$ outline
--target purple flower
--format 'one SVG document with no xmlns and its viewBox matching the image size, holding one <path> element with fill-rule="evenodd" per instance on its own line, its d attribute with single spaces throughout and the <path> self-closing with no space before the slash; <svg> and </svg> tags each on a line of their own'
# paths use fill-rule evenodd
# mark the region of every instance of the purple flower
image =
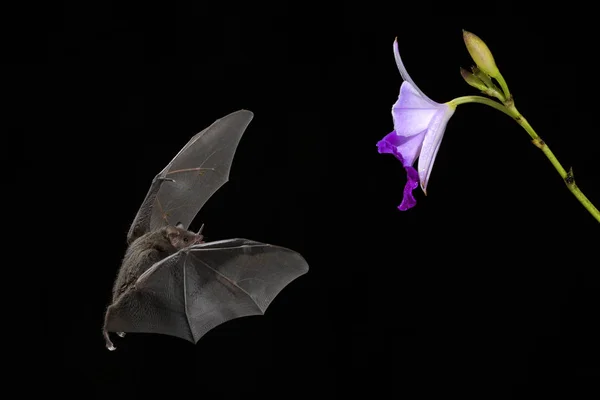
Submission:
<svg viewBox="0 0 600 400">
<path fill-rule="evenodd" d="M 416 205 L 416 200 L 412 192 L 419 184 L 425 194 L 430 174 L 445 131 L 446 125 L 453 114 L 456 106 L 434 102 L 418 88 L 410 77 L 402 62 L 398 49 L 397 41 L 395 39 L 393 48 L 397 66 L 404 81 L 401 86 L 399 96 L 392 108 L 394 130 L 377 143 L 379 153 L 392 154 L 401 162 L 407 173 L 407 181 L 404 189 L 403 200 L 398 208 L 403 211 L 410 209 Z M 418 157 L 418 172 L 413 166 Z"/>
</svg>

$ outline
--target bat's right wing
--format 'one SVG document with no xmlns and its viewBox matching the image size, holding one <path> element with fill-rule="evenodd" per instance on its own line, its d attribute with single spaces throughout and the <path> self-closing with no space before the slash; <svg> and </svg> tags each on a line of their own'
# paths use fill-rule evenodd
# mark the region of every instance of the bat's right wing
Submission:
<svg viewBox="0 0 600 400">
<path fill-rule="evenodd" d="M 286 248 L 244 239 L 231 239 L 200 244 L 181 251 L 156 264 L 139 278 L 134 289 L 123 295 L 113 307 L 107 326 L 109 332 L 136 332 L 157 333 L 175 336 L 195 343 L 209 331 L 219 325 L 235 318 L 263 314 L 274 299 L 289 283 L 307 272 L 309 268 L 305 259 L 298 253 Z"/>
</svg>

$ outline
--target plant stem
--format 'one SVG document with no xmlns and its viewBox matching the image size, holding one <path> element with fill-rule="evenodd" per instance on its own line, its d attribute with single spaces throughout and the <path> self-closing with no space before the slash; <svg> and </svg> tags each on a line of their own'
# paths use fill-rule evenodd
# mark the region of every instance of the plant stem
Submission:
<svg viewBox="0 0 600 400">
<path fill-rule="evenodd" d="M 481 96 L 464 96 L 453 99 L 447 103 L 452 106 L 457 106 L 461 104 L 470 103 L 479 103 L 487 105 L 492 107 L 512 117 L 510 112 L 507 107 L 491 99 Z"/>
<path fill-rule="evenodd" d="M 481 103 L 492 107 L 508 115 L 516 121 L 529 135 L 532 139 L 532 143 L 542 151 L 557 171 L 570 191 L 598 222 L 600 222 L 600 213 L 597 209 L 576 185 L 572 170 L 567 172 L 550 149 L 516 108 L 508 90 L 504 88 L 505 84 L 503 79 L 499 81 L 505 92 L 508 99 L 504 105 L 490 99 L 480 96 L 467 96 L 459 97 L 447 103 L 455 107 L 461 104 L 472 103 Z"/>
<path fill-rule="evenodd" d="M 501 74 L 499 73 L 500 74 L 496 77 L 495 78 L 500 85 L 505 96 L 508 102 L 510 98 L 511 100 L 511 95 L 508 87 L 506 82 Z"/>
</svg>

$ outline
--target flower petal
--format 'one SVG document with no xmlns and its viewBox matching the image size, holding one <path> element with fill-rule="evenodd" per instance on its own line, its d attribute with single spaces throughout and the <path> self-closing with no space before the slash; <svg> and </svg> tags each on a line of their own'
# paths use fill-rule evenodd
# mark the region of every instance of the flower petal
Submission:
<svg viewBox="0 0 600 400">
<path fill-rule="evenodd" d="M 443 138 L 448 121 L 455 112 L 455 108 L 445 105 L 443 105 L 432 120 L 424 139 L 419 157 L 418 166 L 418 171 L 422 189 L 425 194 L 428 182 L 439 147 Z"/>
<path fill-rule="evenodd" d="M 399 135 L 394 131 L 385 136 L 377 145 L 380 153 L 382 154 L 387 153 L 395 155 L 405 167 L 413 165 L 421 150 L 421 148 L 426 131 L 423 131 L 416 135 L 408 137 L 406 137 Z"/>
<path fill-rule="evenodd" d="M 423 98 L 419 89 L 413 83 L 408 81 L 404 81 L 401 85 L 399 94 L 398 99 L 392 108 L 422 109 L 436 109 L 442 105 Z"/>
<path fill-rule="evenodd" d="M 403 138 L 392 131 L 377 143 L 378 150 L 380 154 L 393 154 L 403 165 L 407 174 L 407 180 L 403 192 L 403 199 L 398 208 L 402 211 L 408 210 L 416 205 L 416 200 L 413 194 L 413 190 L 419 186 L 419 178 L 418 173 L 414 167 L 412 167 L 412 162 L 408 163 L 400 149 L 397 145 L 398 141 L 402 142 L 407 140 L 407 138 Z M 421 141 L 419 140 L 419 146 Z"/>
<path fill-rule="evenodd" d="M 396 133 L 402 136 L 413 136 L 426 130 L 430 122 L 438 110 L 440 106 L 433 107 L 418 96 L 418 94 L 409 82 L 404 82 L 401 87 L 400 94 L 397 101 L 392 108 L 392 115 L 394 123 L 394 129 Z"/>
<path fill-rule="evenodd" d="M 400 136 L 400 142 L 397 147 L 399 152 L 401 153 L 404 158 L 404 166 L 412 166 L 419 155 L 421 151 L 424 138 L 426 135 L 426 130 L 416 135 L 409 137 L 404 137 Z"/>
<path fill-rule="evenodd" d="M 397 37 L 394 41 L 393 48 L 395 59 L 400 73 L 402 77 L 405 81 L 410 82 L 413 86 L 419 93 L 421 96 L 429 102 L 435 105 L 439 104 L 432 100 L 421 91 L 411 78 L 406 69 L 403 63 L 399 53 L 397 39 Z"/>
<path fill-rule="evenodd" d="M 416 169 L 411 166 L 405 167 L 407 174 L 407 181 L 404 188 L 403 193 L 403 199 L 401 203 L 398 207 L 400 211 L 405 211 L 415 206 L 417 202 L 413 194 L 413 190 L 419 186 L 419 178 Z"/>
<path fill-rule="evenodd" d="M 405 163 L 403 155 L 399 152 L 397 148 L 401 141 L 402 137 L 398 135 L 393 131 L 388 134 L 381 140 L 377 144 L 379 154 L 392 154 L 404 165 Z"/>
</svg>

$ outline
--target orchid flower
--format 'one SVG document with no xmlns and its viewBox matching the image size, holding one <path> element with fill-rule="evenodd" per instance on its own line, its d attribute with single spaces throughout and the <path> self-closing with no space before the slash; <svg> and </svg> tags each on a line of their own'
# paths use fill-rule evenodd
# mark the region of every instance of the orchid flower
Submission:
<svg viewBox="0 0 600 400">
<path fill-rule="evenodd" d="M 432 100 L 421 91 L 410 77 L 399 54 L 397 41 L 395 39 L 393 49 L 397 66 L 404 81 L 401 86 L 399 96 L 392 108 L 392 113 L 394 130 L 377 143 L 379 154 L 393 154 L 403 165 L 407 174 L 407 179 L 404 190 L 403 199 L 398 208 L 403 211 L 410 209 L 416 205 L 416 200 L 412 192 L 419 184 L 425 195 L 432 168 L 448 122 L 454 113 L 456 106 L 450 103 L 441 104 Z M 418 170 L 412 167 L 418 157 Z"/>
</svg>

